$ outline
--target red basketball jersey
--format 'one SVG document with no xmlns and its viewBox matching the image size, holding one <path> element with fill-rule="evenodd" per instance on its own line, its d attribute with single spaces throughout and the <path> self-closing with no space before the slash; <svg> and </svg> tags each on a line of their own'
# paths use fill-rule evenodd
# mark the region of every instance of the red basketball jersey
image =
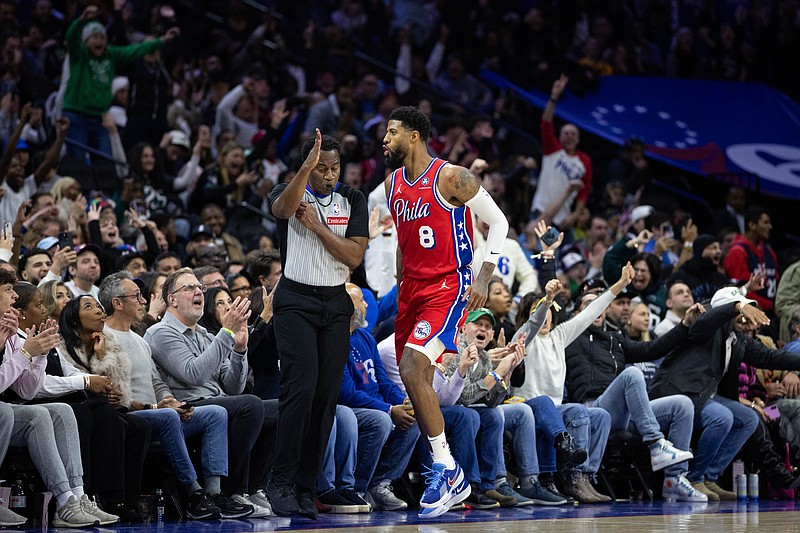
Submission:
<svg viewBox="0 0 800 533">
<path fill-rule="evenodd" d="M 408 178 L 405 167 L 395 170 L 391 176 L 391 186 L 387 202 L 397 230 L 398 243 L 403 259 L 402 276 L 422 280 L 435 278 L 468 268 L 473 258 L 472 221 L 470 211 L 466 206 L 454 207 L 441 197 L 437 188 L 438 180 L 441 170 L 448 163 L 442 159 L 434 158 L 424 172 L 412 182 Z"/>
</svg>

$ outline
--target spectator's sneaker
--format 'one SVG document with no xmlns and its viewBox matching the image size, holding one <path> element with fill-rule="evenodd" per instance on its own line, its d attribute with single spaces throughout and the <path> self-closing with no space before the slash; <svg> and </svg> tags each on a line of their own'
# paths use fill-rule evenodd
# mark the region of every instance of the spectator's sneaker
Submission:
<svg viewBox="0 0 800 533">
<path fill-rule="evenodd" d="M 359 507 L 358 512 L 361 513 L 369 513 L 371 510 L 371 505 L 367 502 L 363 496 L 351 489 L 339 490 L 339 494 L 347 500 L 353 503 Z"/>
<path fill-rule="evenodd" d="M 233 496 L 229 497 L 221 493 L 212 496 L 213 503 L 219 508 L 221 517 L 224 518 L 242 518 L 247 517 L 253 514 L 254 509 L 252 505 L 241 501 Z"/>
<path fill-rule="evenodd" d="M 248 499 L 255 505 L 269 509 L 271 515 L 271 505 L 263 489 L 259 489 L 254 493 L 248 495 Z"/>
<path fill-rule="evenodd" d="M 84 511 L 80 502 L 75 496 L 70 496 L 68 502 L 63 506 L 57 509 L 52 523 L 53 527 L 78 528 L 99 525 L 100 519 Z"/>
<path fill-rule="evenodd" d="M 582 464 L 587 460 L 588 456 L 586 450 L 575 447 L 572 436 L 568 432 L 563 432 L 554 438 L 554 444 L 556 452 L 556 461 L 559 466 L 563 468 L 572 468 Z"/>
<path fill-rule="evenodd" d="M 7 508 L 4 500 L 0 497 L 0 526 L 7 527 L 12 527 L 24 524 L 28 519 L 14 512 Z"/>
<path fill-rule="evenodd" d="M 511 496 L 507 496 L 502 494 L 496 489 L 491 489 L 483 493 L 484 496 L 499 503 L 501 507 L 510 507 L 517 506 L 518 502 L 515 497 Z"/>
<path fill-rule="evenodd" d="M 281 516 L 288 516 L 300 513 L 300 511 L 293 485 L 276 485 L 271 479 L 267 486 L 266 493 L 274 514 Z"/>
<path fill-rule="evenodd" d="M 272 515 L 271 508 L 269 505 L 265 506 L 261 506 L 255 503 L 251 498 L 249 494 L 243 493 L 245 494 L 234 494 L 231 499 L 242 505 L 249 505 L 253 507 L 253 513 L 248 518 L 265 518 Z"/>
<path fill-rule="evenodd" d="M 80 499 L 81 508 L 88 514 L 94 516 L 100 520 L 100 525 L 109 525 L 119 521 L 120 517 L 114 514 L 108 513 L 102 510 L 97 504 L 95 499 L 90 499 L 87 494 L 83 494 Z"/>
<path fill-rule="evenodd" d="M 421 507 L 420 518 L 431 518 L 446 513 L 453 505 L 463 502 L 471 493 L 471 487 L 465 478 L 464 473 L 460 466 L 456 463 L 454 468 L 448 470 L 443 463 L 434 462 L 431 469 L 425 473 L 427 486 L 420 502 Z"/>
<path fill-rule="evenodd" d="M 662 495 L 665 500 L 671 502 L 681 501 L 686 502 L 707 502 L 709 497 L 693 487 L 688 481 L 683 474 L 677 476 L 669 476 L 665 477 L 662 488 Z"/>
<path fill-rule="evenodd" d="M 490 498 L 486 495 L 478 490 L 477 486 L 471 486 L 471 494 L 462 502 L 474 509 L 482 510 L 501 507 L 498 501 Z"/>
<path fill-rule="evenodd" d="M 392 487 L 389 484 L 389 482 L 384 481 L 369 489 L 368 492 L 372 500 L 371 504 L 374 509 L 380 511 L 394 511 L 407 509 L 408 504 L 394 495 Z"/>
<path fill-rule="evenodd" d="M 675 448 L 672 443 L 663 438 L 650 445 L 651 465 L 654 472 L 675 464 L 693 459 L 693 454 L 689 451 L 685 451 Z"/>
<path fill-rule="evenodd" d="M 708 490 L 714 493 L 718 496 L 720 500 L 726 500 L 731 501 L 736 500 L 736 493 L 726 490 L 722 488 L 715 482 L 709 481 L 705 481 L 704 483 Z"/>
<path fill-rule="evenodd" d="M 214 519 L 219 518 L 221 514 L 220 508 L 216 506 L 211 498 L 205 490 L 197 490 L 189 496 L 188 504 L 186 510 L 187 514 L 190 518 L 195 520 Z"/>
<path fill-rule="evenodd" d="M 581 503 L 589 504 L 590 503 L 599 503 L 601 500 L 594 495 L 588 488 L 582 473 L 578 472 L 574 472 L 567 475 L 565 483 L 563 485 L 563 493 L 568 496 Z"/>
<path fill-rule="evenodd" d="M 319 514 L 324 514 L 331 513 L 331 507 L 328 505 L 321 502 L 320 502 L 318 498 L 315 498 L 314 500 L 316 508 Z"/>
<path fill-rule="evenodd" d="M 530 487 L 520 487 L 516 489 L 520 494 L 532 500 L 534 505 L 554 506 L 566 504 L 567 500 L 550 492 L 537 480 L 533 480 Z"/>
<path fill-rule="evenodd" d="M 299 514 L 309 519 L 316 520 L 319 513 L 315 502 L 316 499 L 312 491 L 306 490 L 300 490 L 297 495 L 297 502 L 299 509 Z"/>
<path fill-rule="evenodd" d="M 533 500 L 524 496 L 518 492 L 514 490 L 508 482 L 504 480 L 495 490 L 500 494 L 505 497 L 510 497 L 514 498 L 517 502 L 517 506 L 524 506 L 533 505 Z"/>
<path fill-rule="evenodd" d="M 716 493 L 711 491 L 705 484 L 703 481 L 698 482 L 690 482 L 691 486 L 696 490 L 706 495 L 709 501 L 719 501 L 720 497 Z"/>
<path fill-rule="evenodd" d="M 331 507 L 331 513 L 338 514 L 352 514 L 359 513 L 359 505 L 352 502 L 336 491 L 331 491 L 319 496 L 318 498 L 320 502 Z"/>
</svg>

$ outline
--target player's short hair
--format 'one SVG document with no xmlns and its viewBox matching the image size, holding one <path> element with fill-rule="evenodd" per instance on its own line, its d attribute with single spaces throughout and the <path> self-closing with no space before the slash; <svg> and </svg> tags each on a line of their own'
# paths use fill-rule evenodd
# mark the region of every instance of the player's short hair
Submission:
<svg viewBox="0 0 800 533">
<path fill-rule="evenodd" d="M 430 135 L 431 125 L 427 116 L 416 107 L 412 106 L 402 106 L 392 111 L 389 120 L 398 120 L 405 128 L 419 132 L 423 142 L 427 142 Z"/>
</svg>

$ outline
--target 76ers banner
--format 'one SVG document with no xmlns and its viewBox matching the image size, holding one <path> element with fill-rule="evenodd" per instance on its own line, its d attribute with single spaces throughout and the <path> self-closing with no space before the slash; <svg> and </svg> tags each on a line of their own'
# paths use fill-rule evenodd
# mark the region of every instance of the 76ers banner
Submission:
<svg viewBox="0 0 800 533">
<path fill-rule="evenodd" d="M 566 93 L 557 106 L 557 113 L 560 118 L 576 124 L 579 128 L 619 144 L 632 137 L 637 137 L 645 143 L 650 156 L 692 173 L 704 175 L 745 174 L 760 176 L 761 192 L 800 199 L 800 105 L 779 91 L 760 83 L 738 83 L 704 80 L 682 80 L 644 77 L 610 76 L 601 78 L 599 91 L 579 97 Z M 537 91 L 526 91 L 494 72 L 484 70 L 480 76 L 491 85 L 517 92 L 521 97 L 540 107 L 545 105 L 548 95 Z M 530 125 L 537 132 L 539 125 Z"/>
</svg>

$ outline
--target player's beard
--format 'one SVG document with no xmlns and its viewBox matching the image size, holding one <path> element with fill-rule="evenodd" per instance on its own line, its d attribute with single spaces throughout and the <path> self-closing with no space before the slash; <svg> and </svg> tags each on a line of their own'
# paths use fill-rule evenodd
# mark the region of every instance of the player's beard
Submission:
<svg viewBox="0 0 800 533">
<path fill-rule="evenodd" d="M 385 157 L 385 162 L 387 167 L 393 169 L 399 168 L 404 165 L 404 161 L 408 153 L 406 149 L 400 148 L 396 148 L 398 149 L 388 151 L 388 155 Z"/>
</svg>

